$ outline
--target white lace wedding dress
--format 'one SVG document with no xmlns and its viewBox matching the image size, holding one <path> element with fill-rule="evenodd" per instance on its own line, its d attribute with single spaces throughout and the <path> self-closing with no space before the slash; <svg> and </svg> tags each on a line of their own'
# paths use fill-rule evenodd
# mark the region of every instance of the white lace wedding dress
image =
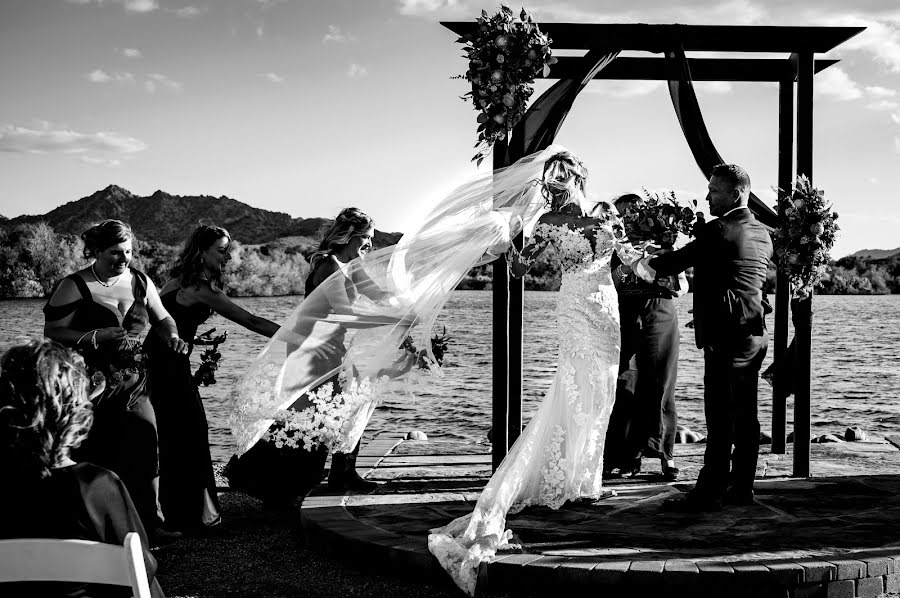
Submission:
<svg viewBox="0 0 900 598">
<path fill-rule="evenodd" d="M 616 250 L 627 264 L 639 257 L 629 245 L 620 243 L 610 229 L 598 228 L 594 250 L 583 233 L 564 226 L 542 223 L 536 227 L 529 245 L 548 240 L 561 264 L 562 279 L 556 314 L 559 354 L 556 374 L 537 412 L 484 489 L 473 512 L 429 534 L 429 549 L 460 587 L 470 595 L 474 595 L 479 564 L 491 559 L 499 548 L 508 543 L 511 533 L 506 527 L 506 515 L 531 505 L 542 505 L 557 509 L 570 499 L 603 497 L 602 478 L 604 441 L 615 396 L 620 344 L 618 303 L 610 272 L 610 258 Z"/>
</svg>

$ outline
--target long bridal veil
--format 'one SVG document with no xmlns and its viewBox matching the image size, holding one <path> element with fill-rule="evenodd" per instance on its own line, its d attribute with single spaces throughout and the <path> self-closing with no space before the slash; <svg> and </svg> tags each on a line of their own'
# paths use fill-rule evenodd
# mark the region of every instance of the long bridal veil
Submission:
<svg viewBox="0 0 900 598">
<path fill-rule="evenodd" d="M 420 354 L 433 371 L 440 373 L 429 345 L 434 322 L 452 291 L 472 267 L 492 261 L 509 247 L 510 239 L 533 224 L 545 206 L 539 189 L 545 160 L 563 148 L 555 146 L 523 158 L 509 167 L 480 175 L 437 202 L 415 230 L 403 236 L 397 245 L 375 251 L 354 260 L 320 284 L 284 321 L 233 389 L 230 425 L 240 455 L 265 436 L 277 443 L 310 448 L 325 444 L 330 450 L 351 451 L 358 441 L 380 397 L 389 392 L 407 392 L 410 367 Z"/>
</svg>

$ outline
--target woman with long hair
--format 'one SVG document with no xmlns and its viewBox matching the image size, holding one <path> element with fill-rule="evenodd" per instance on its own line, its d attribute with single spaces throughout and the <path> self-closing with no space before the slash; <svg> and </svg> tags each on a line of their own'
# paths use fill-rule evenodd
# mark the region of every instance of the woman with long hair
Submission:
<svg viewBox="0 0 900 598">
<path fill-rule="evenodd" d="M 187 239 L 170 273 L 170 278 L 161 289 L 161 301 L 176 323 L 179 336 L 188 346 L 187 354 L 172 354 L 155 338 L 149 337 L 146 343 L 151 383 L 151 400 L 156 411 L 160 452 L 160 498 L 169 527 L 188 532 L 203 530 L 221 522 L 210 452 L 206 414 L 191 369 L 190 354 L 195 345 L 224 342 L 225 335 L 210 339 L 197 337 L 197 329 L 215 312 L 254 332 L 270 338 L 279 327 L 270 320 L 254 315 L 232 301 L 224 292 L 222 280 L 223 272 L 231 258 L 231 237 L 225 228 L 203 224 L 197 227 Z"/>
<path fill-rule="evenodd" d="M 129 266 L 132 258 L 134 236 L 129 225 L 117 220 L 106 220 L 89 228 L 82 234 L 85 258 L 93 261 L 88 266 L 62 279 L 45 306 L 45 336 L 78 350 L 84 357 L 97 392 L 93 393 L 94 426 L 75 459 L 86 460 L 114 471 L 126 485 L 153 540 L 170 539 L 171 535 L 163 528 L 164 518 L 158 499 L 159 462 L 155 413 L 149 399 L 146 368 L 140 338 L 148 325 L 152 325 L 151 337 L 169 354 L 185 354 L 188 348 L 178 336 L 175 323 L 161 302 L 155 285 L 144 273 Z"/>
<path fill-rule="evenodd" d="M 162 597 L 162 592 L 155 578 L 156 562 L 148 549 L 148 537 L 126 487 L 115 473 L 91 463 L 75 463 L 69 456 L 88 437 L 94 415 L 88 397 L 89 380 L 81 356 L 54 341 L 35 340 L 10 348 L 0 359 L 0 476 L 7 491 L 0 493 L 0 538 L 46 538 L 79 539 L 121 545 L 129 532 L 139 533 L 152 596 Z M 12 598 L 20 596 L 109 595 L 106 588 L 81 584 L 4 584 L 3 595 Z"/>
<path fill-rule="evenodd" d="M 345 390 L 358 396 L 354 389 L 346 389 L 339 373 L 347 353 L 346 343 L 348 331 L 395 325 L 408 330 L 411 318 L 378 315 L 365 309 L 364 304 L 384 298 L 387 294 L 367 276 L 364 270 L 349 271 L 348 264 L 364 257 L 372 247 L 374 224 L 369 216 L 357 208 L 346 208 L 321 229 L 322 239 L 317 249 L 310 257 L 311 269 L 306 279 L 304 304 L 317 315 L 316 320 L 296 326 L 290 318 L 264 350 L 273 350 L 292 363 L 281 379 L 284 386 L 304 385 L 308 381 L 315 381 L 280 410 L 282 417 L 260 426 L 258 440 L 246 453 L 233 458 L 226 469 L 231 485 L 263 497 L 274 503 L 282 503 L 296 496 L 303 496 L 321 480 L 329 448 L 334 449 L 328 479 L 329 489 L 336 491 L 371 492 L 378 485 L 359 476 L 355 468 L 361 434 L 374 410 L 375 402 L 365 402 L 357 407 L 350 418 L 356 433 L 352 442 L 338 446 L 298 433 L 293 424 L 311 400 L 330 400 L 347 405 Z M 390 364 L 390 374 L 410 370 L 414 361 L 413 356 L 406 351 Z M 324 321 L 329 314 L 342 320 L 339 324 Z M 316 290 L 327 282 L 327 293 Z M 245 385 L 253 383 L 254 378 L 241 380 Z"/>
</svg>

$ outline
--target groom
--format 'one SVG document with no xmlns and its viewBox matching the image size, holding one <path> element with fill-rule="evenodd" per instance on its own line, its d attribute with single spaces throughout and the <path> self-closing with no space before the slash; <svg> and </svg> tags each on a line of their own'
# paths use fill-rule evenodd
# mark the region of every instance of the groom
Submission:
<svg viewBox="0 0 900 598">
<path fill-rule="evenodd" d="M 723 504 L 750 504 L 753 500 L 753 486 L 758 457 L 760 428 L 757 413 L 757 391 L 758 373 L 767 349 L 768 339 L 764 320 L 763 287 L 773 251 L 769 233 L 749 211 L 750 178 L 741 166 L 721 164 L 714 167 L 709 180 L 707 197 L 714 220 L 702 225 L 692 242 L 675 252 L 643 258 L 638 267 L 648 276 L 674 274 L 694 266 L 694 310 L 696 345 L 704 351 L 704 407 L 708 434 L 703 466 L 695 487 L 683 501 L 666 505 L 674 510 L 697 512 L 719 510 Z"/>
</svg>

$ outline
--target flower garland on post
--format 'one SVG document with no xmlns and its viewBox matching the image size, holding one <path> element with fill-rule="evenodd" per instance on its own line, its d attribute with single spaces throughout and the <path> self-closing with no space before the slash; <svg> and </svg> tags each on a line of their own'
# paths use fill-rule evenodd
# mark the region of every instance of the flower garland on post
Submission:
<svg viewBox="0 0 900 598">
<path fill-rule="evenodd" d="M 479 165 L 497 140 L 504 139 L 525 113 L 527 101 L 533 93 L 533 82 L 538 73 L 548 74 L 550 66 L 558 61 L 551 55 L 550 40 L 539 28 L 527 11 L 523 8 L 517 21 L 509 7 L 501 4 L 501 9 L 491 17 L 484 10 L 477 20 L 478 26 L 473 34 L 465 34 L 456 41 L 465 44 L 464 51 L 470 66 L 464 75 L 453 78 L 464 78 L 471 83 L 472 90 L 460 97 L 465 101 L 469 97 L 478 112 L 478 141 L 475 146 L 480 151 L 471 159 Z"/>
<path fill-rule="evenodd" d="M 831 211 L 831 205 L 825 205 L 824 191 L 814 188 L 806 175 L 801 175 L 789 193 L 778 188 L 778 225 L 775 231 L 774 238 L 776 264 L 787 273 L 791 287 L 793 300 L 811 297 L 814 288 L 825 273 L 830 258 L 829 253 L 834 243 L 836 232 L 840 229 L 836 223 L 839 214 Z"/>
</svg>

